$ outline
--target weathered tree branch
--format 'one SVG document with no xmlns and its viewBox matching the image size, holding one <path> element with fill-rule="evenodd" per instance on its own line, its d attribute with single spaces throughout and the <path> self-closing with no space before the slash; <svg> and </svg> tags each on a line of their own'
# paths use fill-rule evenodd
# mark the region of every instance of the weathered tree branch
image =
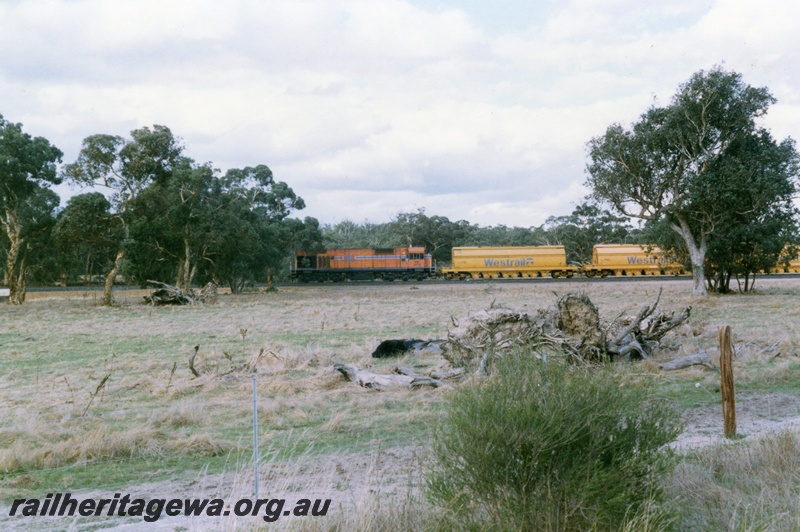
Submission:
<svg viewBox="0 0 800 532">
<path fill-rule="evenodd" d="M 708 354 L 703 351 L 699 353 L 678 358 L 660 365 L 659 364 L 659 369 L 667 371 L 681 369 L 695 365 L 701 365 L 719 371 L 712 363 Z"/>
<path fill-rule="evenodd" d="M 350 380 L 362 387 L 379 391 L 394 387 L 409 387 L 414 388 L 424 386 L 428 386 L 439 387 L 444 386 L 444 382 L 426 376 L 417 374 L 408 368 L 396 368 L 396 374 L 390 375 L 377 374 L 368 371 L 343 364 L 338 363 L 334 365 L 334 370 L 338 371 Z"/>
</svg>

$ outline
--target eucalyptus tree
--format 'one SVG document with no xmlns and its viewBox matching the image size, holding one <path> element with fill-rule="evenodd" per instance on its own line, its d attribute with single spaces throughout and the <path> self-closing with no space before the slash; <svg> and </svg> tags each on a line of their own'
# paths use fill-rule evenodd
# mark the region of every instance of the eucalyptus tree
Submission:
<svg viewBox="0 0 800 532">
<path fill-rule="evenodd" d="M 324 240 L 324 249 L 384 248 L 391 247 L 399 243 L 396 235 L 390 234 L 389 223 L 374 223 L 367 221 L 359 223 L 346 219 L 334 224 L 327 224 L 321 228 Z"/>
<path fill-rule="evenodd" d="M 424 246 L 436 262 L 450 262 L 452 247 L 460 245 L 469 239 L 474 229 L 467 221 L 453 222 L 446 217 L 437 215 L 428 216 L 423 208 L 414 213 L 399 213 L 389 225 L 389 233 L 394 236 L 394 242 L 401 246 Z"/>
<path fill-rule="evenodd" d="M 547 245 L 551 243 L 543 227 L 535 227 L 525 228 L 516 226 L 510 227 L 503 224 L 499 224 L 494 226 L 480 227 L 473 226 L 459 245 L 474 246 L 536 246 Z"/>
<path fill-rule="evenodd" d="M 23 228 L 21 235 L 21 244 L 18 253 L 19 274 L 17 278 L 16 288 L 20 303 L 24 302 L 29 284 L 54 284 L 62 281 L 61 268 L 61 257 L 54 243 L 52 232 L 56 221 L 56 212 L 60 202 L 59 196 L 49 188 L 39 187 L 21 203 L 17 216 L 19 226 Z M 5 232 L 0 232 L 0 249 L 8 249 L 9 240 Z"/>
<path fill-rule="evenodd" d="M 5 265 L 3 273 L 3 284 L 10 289 L 9 304 L 21 304 L 25 301 L 27 272 L 26 259 L 26 223 L 33 219 L 25 220 L 20 212 L 28 207 L 35 207 L 37 194 L 45 187 L 61 182 L 57 172 L 57 164 L 61 162 L 62 152 L 43 137 L 33 137 L 22 131 L 22 125 L 9 122 L 0 115 L 0 226 L 3 230 L 5 243 L 1 252 L 5 255 Z"/>
<path fill-rule="evenodd" d="M 106 274 L 103 299 L 104 306 L 113 304 L 113 283 L 121 268 L 126 253 L 135 200 L 150 183 L 168 180 L 182 151 L 178 140 L 166 126 L 155 125 L 152 130 L 147 127 L 131 131 L 131 139 L 126 139 L 119 136 L 103 134 L 93 135 L 84 139 L 82 148 L 75 163 L 65 165 L 64 176 L 73 182 L 85 186 L 106 188 L 109 192 L 115 219 L 121 229 L 120 236 L 114 244 L 116 249 L 114 261 Z"/>
<path fill-rule="evenodd" d="M 275 180 L 272 172 L 265 164 L 251 167 L 229 169 L 219 180 L 219 193 L 215 199 L 214 208 L 208 210 L 207 220 L 208 224 L 206 259 L 202 265 L 204 276 L 229 285 L 234 293 L 240 291 L 247 282 L 268 281 L 274 273 L 287 266 L 296 240 L 292 230 L 298 226 L 287 221 L 290 214 L 305 207 L 304 201 L 284 182 Z"/>
<path fill-rule="evenodd" d="M 141 282 L 152 279 L 173 283 L 183 290 L 188 290 L 198 270 L 200 263 L 207 258 L 209 230 L 208 224 L 213 217 L 213 211 L 221 193 L 221 187 L 217 173 L 210 164 L 197 165 L 190 158 L 182 157 L 176 163 L 174 170 L 169 178 L 153 182 L 138 195 L 135 204 L 136 217 L 131 226 L 132 246 L 130 265 L 132 274 Z"/>
<path fill-rule="evenodd" d="M 60 250 L 63 260 L 62 268 L 66 270 L 69 277 L 80 275 L 86 283 L 95 275 L 107 272 L 114 260 L 118 243 L 121 239 L 121 228 L 115 219 L 110 202 L 101 192 L 90 192 L 77 195 L 69 199 L 66 206 L 59 214 L 53 233 L 56 248 Z M 74 271 L 74 275 L 68 274 Z"/>
<path fill-rule="evenodd" d="M 684 241 L 691 262 L 694 295 L 705 295 L 707 291 L 704 266 L 710 242 L 729 217 L 731 208 L 726 196 L 736 191 L 754 187 L 753 175 L 768 173 L 791 183 L 797 178 L 796 155 L 791 139 L 778 144 L 755 121 L 764 116 L 775 99 L 766 88 L 754 88 L 742 82 L 741 75 L 717 68 L 698 72 L 682 85 L 666 107 L 651 106 L 629 130 L 615 123 L 603 135 L 588 142 L 589 158 L 587 184 L 591 187 L 595 198 L 609 203 L 624 215 L 652 221 L 663 220 Z M 755 137 L 761 138 L 760 148 L 769 151 L 776 157 L 745 157 L 735 146 Z M 764 197 L 758 200 L 769 204 L 782 200 L 780 196 Z M 746 209 L 739 214 L 748 215 Z"/>
<path fill-rule="evenodd" d="M 291 239 L 290 246 L 293 251 L 302 250 L 311 253 L 319 253 L 325 251 L 323 231 L 318 220 L 313 217 L 305 217 L 302 221 L 295 218 L 288 218 L 284 220 L 286 226 Z"/>
<path fill-rule="evenodd" d="M 720 161 L 709 171 L 719 176 L 715 184 L 698 191 L 698 200 L 716 204 L 721 213 L 709 245 L 705 266 L 709 287 L 717 291 L 729 292 L 732 277 L 743 282 L 739 291 L 747 291 L 752 288 L 758 272 L 774 269 L 787 242 L 796 242 L 798 229 L 797 211 L 793 201 L 797 190 L 795 181 L 790 177 L 798 175 L 798 157 L 793 141 L 788 139 L 779 144 L 774 143 L 766 130 L 733 143 L 730 148 L 731 156 Z"/>
</svg>

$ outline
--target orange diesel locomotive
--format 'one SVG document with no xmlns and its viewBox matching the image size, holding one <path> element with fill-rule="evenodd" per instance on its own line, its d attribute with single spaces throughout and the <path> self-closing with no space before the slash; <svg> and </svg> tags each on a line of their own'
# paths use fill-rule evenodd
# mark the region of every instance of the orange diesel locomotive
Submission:
<svg viewBox="0 0 800 532">
<path fill-rule="evenodd" d="M 397 279 L 405 281 L 412 280 L 422 280 L 435 275 L 436 271 L 431 255 L 425 253 L 424 247 L 409 246 L 401 248 L 329 250 L 323 253 L 314 254 L 301 251 L 297 252 L 294 266 L 291 271 L 291 277 L 301 282 L 309 282 L 375 280 L 393 281 Z"/>
</svg>

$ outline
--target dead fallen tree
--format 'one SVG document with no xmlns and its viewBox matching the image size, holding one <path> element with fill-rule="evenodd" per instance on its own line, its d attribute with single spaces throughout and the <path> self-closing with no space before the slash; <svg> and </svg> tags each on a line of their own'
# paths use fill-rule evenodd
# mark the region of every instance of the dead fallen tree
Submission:
<svg viewBox="0 0 800 532">
<path fill-rule="evenodd" d="M 210 282 L 200 289 L 190 289 L 185 291 L 178 287 L 166 284 L 158 281 L 148 280 L 147 284 L 159 287 L 149 295 L 143 297 L 145 302 L 154 306 L 169 305 L 189 305 L 209 303 L 215 303 L 218 295 L 216 284 Z"/>
<path fill-rule="evenodd" d="M 418 374 L 409 368 L 401 367 L 396 368 L 394 374 L 379 374 L 343 364 L 339 363 L 334 365 L 334 370 L 338 371 L 351 381 L 365 388 L 376 390 L 384 390 L 390 388 L 402 387 L 417 388 L 427 386 L 438 388 L 445 385 L 444 381 L 427 376 Z"/>
<path fill-rule="evenodd" d="M 443 355 L 453 366 L 483 373 L 487 372 L 493 357 L 515 349 L 530 348 L 544 356 L 550 353 L 565 353 L 574 363 L 592 363 L 616 360 L 633 360 L 647 358 L 653 354 L 666 334 L 688 320 L 691 312 L 691 306 L 680 312 L 664 313 L 659 309 L 660 293 L 653 304 L 642 307 L 635 316 L 627 318 L 619 317 L 606 326 L 602 324 L 599 311 L 586 294 L 571 293 L 559 299 L 552 308 L 531 313 L 527 313 L 505 308 L 492 308 L 474 313 L 465 318 L 453 319 L 454 326 L 448 333 L 447 341 L 443 344 Z"/>
<path fill-rule="evenodd" d="M 659 368 L 666 371 L 682 369 L 696 365 L 700 365 L 719 371 L 719 369 L 713 365 L 709 356 L 705 351 L 698 353 L 678 358 L 659 365 Z"/>
</svg>

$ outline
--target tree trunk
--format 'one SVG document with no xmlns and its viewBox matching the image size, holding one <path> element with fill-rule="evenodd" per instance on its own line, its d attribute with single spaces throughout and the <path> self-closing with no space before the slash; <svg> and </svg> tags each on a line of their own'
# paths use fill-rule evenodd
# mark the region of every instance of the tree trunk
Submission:
<svg viewBox="0 0 800 532">
<path fill-rule="evenodd" d="M 175 281 L 175 286 L 180 288 L 183 284 L 184 259 L 179 259 L 178 264 Z"/>
<path fill-rule="evenodd" d="M 124 249 L 120 247 L 117 252 L 112 269 L 107 273 L 105 281 L 103 299 L 103 305 L 108 306 L 113 305 L 113 284 L 117 274 L 120 270 L 122 262 L 124 258 Z"/>
<path fill-rule="evenodd" d="M 16 284 L 16 304 L 23 304 L 26 298 L 27 288 L 27 279 L 28 269 L 25 265 L 25 257 L 20 262 L 18 270 L 18 274 Z"/>
<path fill-rule="evenodd" d="M 184 257 L 179 266 L 180 270 L 179 274 L 178 287 L 187 293 L 190 288 L 193 269 L 191 261 L 191 248 L 189 239 L 189 235 L 185 231 L 183 237 L 184 249 Z"/>
<path fill-rule="evenodd" d="M 241 292 L 245 285 L 246 281 L 244 278 L 233 278 L 228 282 L 232 294 L 237 294 Z"/>
<path fill-rule="evenodd" d="M 9 304 L 18 305 L 22 303 L 19 299 L 18 287 L 17 282 L 18 281 L 17 260 L 22 240 L 15 235 L 9 234 L 10 244 L 6 261 L 5 284 L 9 289 L 10 293 L 8 302 Z"/>
<path fill-rule="evenodd" d="M 676 216 L 678 224 L 670 222 L 671 228 L 684 239 L 688 249 L 692 266 L 693 288 L 692 296 L 707 296 L 707 291 L 704 267 L 705 257 L 707 249 L 707 240 L 706 235 L 701 235 L 699 245 L 697 242 L 686 220 L 681 216 Z"/>
<path fill-rule="evenodd" d="M 87 254 L 84 264 L 84 283 L 83 281 L 84 286 L 88 285 L 90 279 L 92 278 L 90 273 L 92 269 L 91 254 Z"/>
<path fill-rule="evenodd" d="M 708 292 L 706 286 L 704 269 L 703 268 L 704 264 L 705 250 L 701 252 L 700 248 L 689 246 L 689 252 L 692 265 L 693 289 L 692 296 L 706 296 Z"/>
<path fill-rule="evenodd" d="M 6 266 L 4 278 L 4 284 L 8 287 L 10 292 L 8 302 L 9 304 L 18 305 L 24 303 L 24 288 L 21 296 L 20 293 L 19 281 L 24 282 L 24 270 L 21 270 L 18 263 L 21 249 L 24 241 L 21 237 L 21 229 L 15 212 L 6 210 L 5 215 L 5 220 L 2 220 L 9 242 L 9 246 L 6 259 Z"/>
</svg>

